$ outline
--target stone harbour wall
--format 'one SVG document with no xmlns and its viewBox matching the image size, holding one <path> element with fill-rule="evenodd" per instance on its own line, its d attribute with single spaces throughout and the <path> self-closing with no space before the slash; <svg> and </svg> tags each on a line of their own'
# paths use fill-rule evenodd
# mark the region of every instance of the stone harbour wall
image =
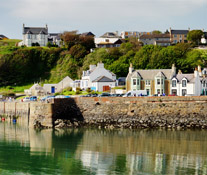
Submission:
<svg viewBox="0 0 207 175">
<path fill-rule="evenodd" d="M 54 99 L 54 101 L 50 103 L 34 102 L 0 102 L 0 116 L 8 119 L 17 118 L 17 122 L 25 124 L 31 127 L 45 127 L 49 128 L 53 127 L 57 128 L 68 127 L 87 127 L 110 128 L 161 128 L 159 127 L 168 128 L 207 128 L 207 97 L 202 96 L 200 97 L 126 97 L 128 98 L 120 97 L 82 97 L 63 99 Z"/>
<path fill-rule="evenodd" d="M 84 97 L 80 98 L 68 99 L 63 100 L 57 99 L 54 104 L 56 109 L 62 112 L 61 107 L 65 110 L 65 113 L 57 114 L 55 118 L 55 123 L 56 127 L 73 126 L 74 127 L 80 126 L 106 128 L 157 128 L 161 127 L 168 128 L 207 128 L 207 97 L 131 97 L 127 98 L 119 97 L 94 97 L 96 98 L 88 97 Z M 59 114 L 64 118 L 60 119 Z M 71 121 L 63 120 L 65 119 L 69 119 Z"/>
</svg>

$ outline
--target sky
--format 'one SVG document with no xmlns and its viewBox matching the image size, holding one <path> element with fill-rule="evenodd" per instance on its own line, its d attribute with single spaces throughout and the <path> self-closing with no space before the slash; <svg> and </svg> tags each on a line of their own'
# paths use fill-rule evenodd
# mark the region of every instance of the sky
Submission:
<svg viewBox="0 0 207 175">
<path fill-rule="evenodd" d="M 29 27 L 44 27 L 47 23 L 48 27 L 49 33 L 55 33 L 67 31 L 77 30 L 81 33 L 91 31 L 98 37 L 106 32 L 125 31 L 148 31 L 159 30 L 164 32 L 171 27 L 173 29 L 203 29 L 207 32 L 207 0 L 0 0 L 0 33 L 12 39 L 22 39 L 22 29 L 23 23 Z"/>
</svg>

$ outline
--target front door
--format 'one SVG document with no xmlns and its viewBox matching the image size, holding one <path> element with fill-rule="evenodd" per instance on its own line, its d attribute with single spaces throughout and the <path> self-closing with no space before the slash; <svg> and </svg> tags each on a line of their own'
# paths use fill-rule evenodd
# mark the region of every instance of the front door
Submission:
<svg viewBox="0 0 207 175">
<path fill-rule="evenodd" d="M 55 93 L 55 87 L 53 85 L 51 88 L 51 93 Z"/>
</svg>

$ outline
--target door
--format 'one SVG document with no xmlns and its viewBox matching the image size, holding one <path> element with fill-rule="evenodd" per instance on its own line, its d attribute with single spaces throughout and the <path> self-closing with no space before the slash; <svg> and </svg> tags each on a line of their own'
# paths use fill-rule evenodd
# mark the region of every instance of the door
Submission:
<svg viewBox="0 0 207 175">
<path fill-rule="evenodd" d="M 51 88 L 51 93 L 55 93 L 55 87 L 53 85 Z"/>
</svg>

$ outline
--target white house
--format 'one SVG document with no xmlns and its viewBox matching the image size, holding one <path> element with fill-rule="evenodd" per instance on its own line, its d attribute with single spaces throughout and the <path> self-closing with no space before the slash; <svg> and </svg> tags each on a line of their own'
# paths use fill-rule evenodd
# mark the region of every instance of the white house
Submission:
<svg viewBox="0 0 207 175">
<path fill-rule="evenodd" d="M 48 42 L 48 28 L 47 24 L 46 27 L 25 27 L 24 23 L 23 26 L 23 42 L 20 44 L 28 46 L 32 46 L 32 44 L 36 44 L 37 43 L 41 46 L 46 46 Z"/>
<path fill-rule="evenodd" d="M 107 48 L 116 47 L 120 47 L 120 46 L 123 42 L 122 38 L 117 34 L 119 33 L 110 32 L 106 32 L 105 34 L 101 36 L 94 39 L 94 40 L 96 47 L 101 48 Z"/>
<path fill-rule="evenodd" d="M 80 85 L 81 89 L 85 89 L 90 88 L 93 90 L 98 91 L 103 91 L 104 89 L 108 89 L 112 87 L 115 87 L 116 81 L 116 75 L 108 70 L 104 68 L 104 64 L 102 63 L 98 63 L 96 67 L 96 65 L 90 65 L 90 66 L 89 70 L 85 71 L 83 71 L 82 77 Z"/>
<path fill-rule="evenodd" d="M 206 70 L 205 68 L 202 72 L 200 66 L 197 66 L 199 67 L 195 69 L 194 73 L 190 74 L 184 74 L 180 71 L 172 78 L 171 89 L 171 93 L 180 96 L 190 95 L 194 96 L 207 95 L 207 85 Z"/>
</svg>

